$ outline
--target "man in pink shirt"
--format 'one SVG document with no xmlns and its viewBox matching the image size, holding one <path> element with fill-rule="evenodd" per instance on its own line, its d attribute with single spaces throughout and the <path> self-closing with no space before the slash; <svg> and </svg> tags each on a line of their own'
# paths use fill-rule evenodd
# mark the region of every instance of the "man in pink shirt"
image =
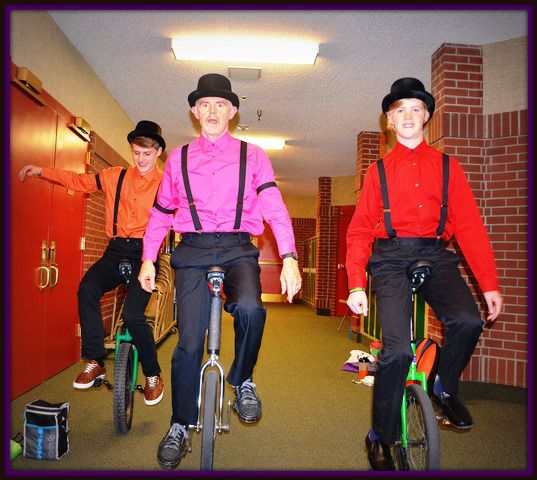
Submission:
<svg viewBox="0 0 537 480">
<path fill-rule="evenodd" d="M 430 276 L 420 290 L 420 294 L 445 326 L 445 337 L 433 390 L 432 397 L 453 427 L 463 430 L 471 428 L 473 423 L 470 413 L 458 398 L 458 379 L 470 358 L 484 326 L 471 292 L 458 269 L 459 257 L 445 248 L 445 243 L 455 237 L 482 290 L 488 309 L 487 320 L 494 322 L 501 311 L 502 298 L 498 290 L 498 279 L 493 252 L 475 200 L 461 167 L 455 158 L 444 156 L 424 141 L 424 125 L 430 120 L 435 108 L 435 99 L 425 89 L 421 81 L 414 78 L 401 78 L 394 83 L 381 104 L 389 127 L 395 131 L 397 141 L 394 147 L 382 160 L 374 163 L 367 170 L 360 198 L 347 233 L 347 268 L 350 291 L 347 304 L 354 313 L 367 315 L 366 266 L 372 277 L 372 289 L 376 296 L 376 310 L 382 329 L 382 349 L 379 354 L 373 394 L 373 425 L 366 438 L 366 448 L 372 470 L 395 470 L 389 447 L 397 439 L 398 421 L 404 386 L 411 360 L 409 321 L 411 314 L 410 288 L 406 270 L 416 261 L 428 261 L 432 264 Z"/>
<path fill-rule="evenodd" d="M 259 251 L 251 242 L 251 235 L 261 235 L 264 229 L 263 220 L 269 224 L 276 239 L 283 266 L 280 278 L 282 291 L 290 303 L 301 287 L 292 223 L 275 181 L 271 163 L 264 151 L 256 145 L 246 144 L 232 137 L 228 131 L 229 123 L 239 109 L 239 97 L 232 91 L 229 79 L 219 74 L 207 74 L 200 77 L 197 87 L 188 97 L 190 107 L 201 128 L 200 137 L 189 144 L 173 150 L 167 160 L 163 177 L 144 237 L 143 264 L 138 277 L 143 288 L 149 292 L 154 288 L 155 276 L 154 263 L 161 243 L 171 227 L 182 236 L 172 256 L 171 263 L 176 273 L 176 290 L 179 339 L 172 358 L 172 409 L 171 426 L 159 445 L 157 459 L 162 469 L 176 469 L 187 450 L 188 426 L 196 424 L 200 369 L 204 350 L 205 331 L 208 327 L 210 300 L 206 277 L 208 266 L 219 265 L 225 269 L 224 289 L 226 296 L 225 310 L 234 317 L 235 341 L 235 358 L 226 379 L 233 386 L 236 396 L 233 407 L 242 422 L 255 424 L 261 416 L 261 404 L 252 376 L 260 348 L 266 315 L 261 299 L 260 270 L 258 263 Z"/>
</svg>

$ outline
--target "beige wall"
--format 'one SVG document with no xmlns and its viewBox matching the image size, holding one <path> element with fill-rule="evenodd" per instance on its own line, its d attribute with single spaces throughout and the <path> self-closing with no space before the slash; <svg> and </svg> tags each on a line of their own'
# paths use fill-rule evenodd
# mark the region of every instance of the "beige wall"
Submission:
<svg viewBox="0 0 537 480">
<path fill-rule="evenodd" d="M 334 206 L 353 205 L 356 203 L 356 199 L 354 189 L 354 176 L 346 176 L 342 177 L 332 177 L 331 182 L 331 205 Z"/>
<path fill-rule="evenodd" d="M 528 76 L 528 61 L 527 36 L 506 41 L 483 45 L 483 81 L 484 89 L 483 98 L 484 114 L 490 114 L 515 111 L 528 108 L 527 88 Z"/>
<path fill-rule="evenodd" d="M 40 79 L 45 90 L 76 116 L 83 117 L 99 135 L 106 142 L 128 161 L 131 161 L 131 155 L 126 136 L 135 126 L 84 59 L 69 41 L 46 12 L 38 11 L 14 11 L 11 15 L 11 59 L 18 67 L 26 67 Z"/>
<path fill-rule="evenodd" d="M 292 218 L 317 218 L 317 197 L 303 196 L 291 196 L 287 195 L 282 197 Z"/>
</svg>

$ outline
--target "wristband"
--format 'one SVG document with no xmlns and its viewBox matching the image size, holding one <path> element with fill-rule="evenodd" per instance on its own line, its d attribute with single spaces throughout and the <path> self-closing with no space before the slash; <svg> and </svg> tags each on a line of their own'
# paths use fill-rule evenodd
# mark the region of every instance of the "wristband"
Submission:
<svg viewBox="0 0 537 480">
<path fill-rule="evenodd" d="M 357 288 L 353 288 L 349 290 L 349 293 L 352 293 L 360 291 L 364 291 L 366 290 L 362 287 L 355 287 Z"/>
</svg>

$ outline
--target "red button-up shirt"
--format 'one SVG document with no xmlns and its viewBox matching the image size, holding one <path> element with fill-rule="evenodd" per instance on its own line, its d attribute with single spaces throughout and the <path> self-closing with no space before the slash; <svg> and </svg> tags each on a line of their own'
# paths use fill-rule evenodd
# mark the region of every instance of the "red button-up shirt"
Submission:
<svg viewBox="0 0 537 480">
<path fill-rule="evenodd" d="M 142 238 L 149 218 L 149 211 L 153 204 L 162 175 L 162 171 L 156 166 L 153 170 L 145 175 L 141 175 L 137 167 L 133 166 L 128 168 L 123 180 L 118 211 L 117 226 L 117 237 L 130 238 Z M 43 167 L 41 177 L 53 183 L 58 184 L 75 191 L 89 193 L 98 191 L 96 174 L 84 174 Z M 103 169 L 99 173 L 102 191 L 105 195 L 105 216 L 106 222 L 105 233 L 109 238 L 113 238 L 113 214 L 118 180 L 122 167 L 117 166 Z"/>
<path fill-rule="evenodd" d="M 439 223 L 442 192 L 442 154 L 423 141 L 417 148 L 410 149 L 398 143 L 384 158 L 392 225 L 398 237 L 413 237 L 434 238 Z M 498 279 L 493 251 L 476 202 L 461 166 L 454 158 L 450 158 L 449 166 L 448 209 L 446 224 L 442 239 L 447 240 L 455 237 L 483 292 L 498 290 Z M 382 196 L 377 165 L 374 163 L 367 169 L 360 198 L 347 232 L 347 253 L 346 264 L 349 288 L 366 287 L 366 267 L 375 238 L 388 238 L 384 220 Z"/>
<path fill-rule="evenodd" d="M 188 175 L 192 193 L 203 232 L 233 232 L 234 228 L 239 180 L 240 150 L 240 140 L 234 138 L 227 132 L 214 143 L 202 135 L 188 146 Z M 290 252 L 296 252 L 294 235 L 291 220 L 278 188 L 272 187 L 264 189 L 258 194 L 256 189 L 264 184 L 275 181 L 271 162 L 263 150 L 254 144 L 248 144 L 244 204 L 239 231 L 246 232 L 256 236 L 261 235 L 264 230 L 263 219 L 269 224 L 275 237 L 280 255 Z M 175 215 L 164 213 L 154 207 L 151 211 L 150 219 L 144 239 L 144 247 L 143 260 L 150 259 L 155 261 L 159 246 L 172 225 L 175 232 L 183 233 L 195 231 L 186 193 L 181 168 L 181 147 L 177 147 L 169 155 L 157 197 L 158 205 L 169 210 L 176 210 Z"/>
</svg>

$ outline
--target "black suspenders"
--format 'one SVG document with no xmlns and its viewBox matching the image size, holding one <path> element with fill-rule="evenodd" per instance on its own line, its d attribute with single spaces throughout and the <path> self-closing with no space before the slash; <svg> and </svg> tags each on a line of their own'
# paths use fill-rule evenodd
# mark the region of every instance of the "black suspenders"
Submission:
<svg viewBox="0 0 537 480">
<path fill-rule="evenodd" d="M 440 213 L 440 221 L 436 233 L 437 238 L 440 238 L 444 230 L 446 220 L 447 216 L 448 200 L 448 194 L 449 172 L 449 157 L 444 153 L 442 154 L 443 162 L 443 178 L 442 203 Z"/>
<path fill-rule="evenodd" d="M 188 175 L 187 164 L 187 158 L 188 144 L 182 147 L 181 164 L 182 174 L 190 210 L 193 221 L 194 227 L 197 232 L 201 232 L 202 228 L 197 211 L 193 198 Z"/>
<path fill-rule="evenodd" d="M 396 238 L 397 234 L 392 225 L 391 220 L 391 214 L 390 210 L 387 185 L 385 171 L 382 159 L 378 159 L 377 163 L 380 183 L 383 201 L 383 209 L 386 229 L 390 239 Z M 440 210 L 440 219 L 438 227 L 436 231 L 436 237 L 440 238 L 444 230 L 447 216 L 448 198 L 449 168 L 449 158 L 447 154 L 442 153 L 443 167 L 442 203 Z"/>
<path fill-rule="evenodd" d="M 114 204 L 113 223 L 113 237 L 117 236 L 117 219 L 119 206 L 120 196 L 122 185 L 127 169 L 123 168 L 120 173 L 117 186 L 115 200 Z M 98 181 L 98 185 L 100 185 L 100 178 Z"/>
<path fill-rule="evenodd" d="M 238 191 L 236 213 L 234 226 L 234 230 L 238 231 L 240 229 L 243 207 L 243 206 L 246 172 L 247 156 L 247 143 L 241 140 L 240 155 L 239 186 Z M 188 175 L 187 162 L 188 144 L 182 147 L 181 156 L 181 166 L 183 179 L 190 210 L 195 230 L 201 234 L 202 228 L 192 194 Z"/>
<path fill-rule="evenodd" d="M 392 226 L 388 194 L 386 179 L 385 171 L 382 158 L 377 161 L 381 190 L 383 199 L 383 209 L 386 229 L 390 238 L 396 238 L 396 233 Z"/>
</svg>

